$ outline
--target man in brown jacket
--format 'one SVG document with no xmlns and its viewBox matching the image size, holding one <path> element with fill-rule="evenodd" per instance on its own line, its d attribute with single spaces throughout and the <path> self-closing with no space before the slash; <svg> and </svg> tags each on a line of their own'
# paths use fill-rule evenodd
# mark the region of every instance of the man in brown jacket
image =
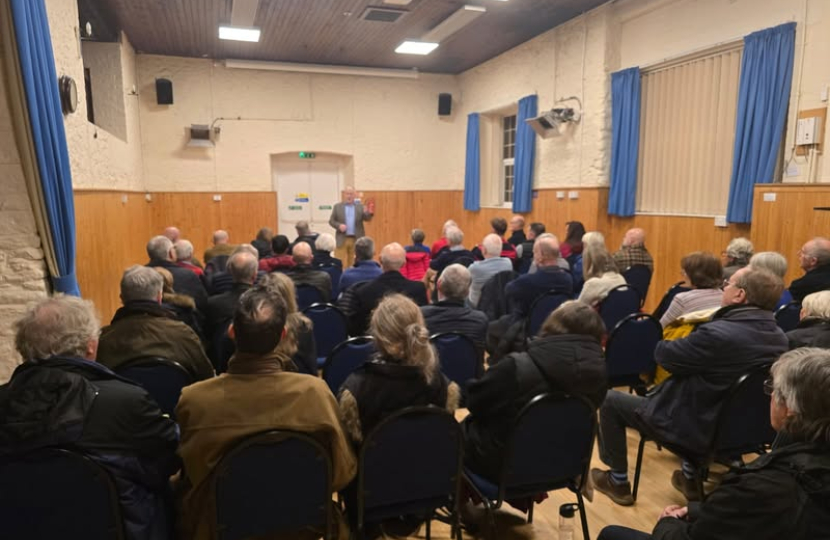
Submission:
<svg viewBox="0 0 830 540">
<path fill-rule="evenodd" d="M 213 472 L 224 455 L 243 439 L 254 434 L 277 429 L 283 429 L 311 434 L 329 449 L 332 459 L 333 490 L 338 491 L 345 487 L 356 474 L 356 461 L 339 419 L 337 402 L 325 383 L 319 378 L 287 371 L 286 366 L 292 366 L 290 359 L 275 351 L 284 333 L 286 306 L 281 297 L 273 295 L 260 288 L 254 288 L 241 295 L 229 333 L 236 343 L 236 353 L 229 362 L 228 372 L 214 379 L 192 385 L 184 389 L 176 410 L 181 432 L 179 451 L 186 473 L 180 485 L 180 515 L 181 537 L 196 540 L 212 540 L 216 537 L 211 525 L 215 521 L 214 494 L 211 489 Z M 297 540 L 320 538 L 321 531 L 308 531 L 284 536 Z"/>
</svg>

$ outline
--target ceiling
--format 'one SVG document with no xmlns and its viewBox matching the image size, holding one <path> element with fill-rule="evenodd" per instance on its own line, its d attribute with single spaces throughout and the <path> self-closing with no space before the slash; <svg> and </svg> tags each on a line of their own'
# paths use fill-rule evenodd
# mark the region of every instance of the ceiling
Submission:
<svg viewBox="0 0 830 540">
<path fill-rule="evenodd" d="M 138 53 L 222 59 L 240 59 L 408 69 L 415 68 L 425 72 L 459 73 L 483 62 L 607 1 L 603 0 L 512 0 L 505 2 L 489 0 L 413 0 L 406 6 L 385 5 L 383 0 L 259 0 L 252 24 L 263 31 L 259 44 L 218 40 L 218 25 L 231 23 L 233 0 L 79 0 L 82 29 L 86 25 L 85 16 L 95 15 L 93 34 L 102 39 L 122 28 Z M 425 57 L 395 54 L 394 49 L 405 39 L 418 39 L 467 3 L 485 7 L 487 12 L 442 42 L 437 50 Z M 394 23 L 361 20 L 361 16 L 367 6 L 396 7 L 408 11 Z M 246 4 L 252 0 L 235 0 Z"/>
</svg>

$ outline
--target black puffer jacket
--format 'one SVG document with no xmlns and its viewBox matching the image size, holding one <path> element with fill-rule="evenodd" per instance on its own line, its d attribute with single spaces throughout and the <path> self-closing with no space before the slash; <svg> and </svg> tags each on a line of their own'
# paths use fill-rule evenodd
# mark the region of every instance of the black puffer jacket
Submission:
<svg viewBox="0 0 830 540">
<path fill-rule="evenodd" d="M 473 471 L 495 480 L 501 465 L 504 446 L 514 421 L 521 408 L 537 395 L 549 392 L 563 392 L 588 398 L 596 408 L 600 406 L 607 392 L 606 366 L 601 346 L 594 338 L 582 335 L 555 335 L 532 340 L 526 352 L 510 354 L 488 370 L 481 379 L 471 382 L 468 387 L 468 406 L 470 415 L 465 423 L 467 439 L 466 452 L 466 463 Z"/>
<path fill-rule="evenodd" d="M 786 333 L 789 341 L 790 350 L 801 347 L 815 347 L 830 348 L 830 320 L 812 317 L 808 317 L 799 322 L 797 328 Z"/>
</svg>

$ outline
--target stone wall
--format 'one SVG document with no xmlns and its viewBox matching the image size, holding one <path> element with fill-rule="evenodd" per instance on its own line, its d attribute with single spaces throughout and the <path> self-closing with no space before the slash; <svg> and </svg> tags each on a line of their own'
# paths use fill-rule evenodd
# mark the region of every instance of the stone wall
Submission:
<svg viewBox="0 0 830 540">
<path fill-rule="evenodd" d="M 28 304 L 46 295 L 46 272 L 40 240 L 37 231 L 29 197 L 27 193 L 11 119 L 4 75 L 0 80 L 0 194 L 0 282 L 0 383 L 5 383 L 20 360 L 14 349 L 13 323 L 25 310 Z M 0 73 L 5 74 L 2 50 L 0 50 Z"/>
</svg>

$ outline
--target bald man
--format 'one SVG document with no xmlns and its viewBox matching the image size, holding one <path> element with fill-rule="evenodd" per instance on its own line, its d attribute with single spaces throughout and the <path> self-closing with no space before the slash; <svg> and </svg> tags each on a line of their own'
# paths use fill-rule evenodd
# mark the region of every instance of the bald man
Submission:
<svg viewBox="0 0 830 540">
<path fill-rule="evenodd" d="M 798 252 L 800 267 L 805 271 L 805 275 L 791 283 L 789 289 L 794 301 L 802 302 L 805 296 L 820 291 L 830 289 L 830 240 L 822 237 L 817 237 L 804 244 Z"/>
<path fill-rule="evenodd" d="M 393 293 L 400 293 L 409 297 L 420 306 L 427 305 L 426 290 L 423 283 L 409 280 L 400 273 L 400 269 L 406 261 L 406 253 L 403 247 L 398 243 L 392 243 L 385 246 L 380 253 L 380 261 L 382 274 L 358 289 L 354 294 L 353 303 L 353 316 L 351 320 L 351 335 L 363 335 L 367 331 L 371 314 L 374 309 L 385 295 Z"/>
<path fill-rule="evenodd" d="M 514 319 L 522 318 L 529 314 L 533 302 L 546 292 L 553 291 L 570 296 L 573 296 L 573 280 L 570 273 L 559 266 L 558 262 L 560 253 L 558 239 L 553 235 L 542 235 L 533 243 L 533 256 L 537 269 L 536 273 L 523 275 L 509 283 L 505 289 L 505 293 L 509 306 L 513 306 L 513 315 Z"/>
<path fill-rule="evenodd" d="M 299 242 L 293 247 L 292 254 L 295 265 L 288 274 L 296 285 L 309 285 L 314 287 L 319 291 L 324 302 L 329 302 L 331 298 L 332 288 L 331 277 L 326 272 L 314 269 L 311 264 L 313 257 L 313 253 L 310 245 L 305 242 Z"/>
<path fill-rule="evenodd" d="M 527 240 L 524 230 L 525 220 L 523 216 L 517 214 L 512 216 L 508 223 L 510 232 L 511 230 L 511 235 L 507 241 L 515 247 L 517 247 Z"/>
<path fill-rule="evenodd" d="M 364 208 L 360 202 L 355 201 L 356 192 L 352 186 L 347 186 L 343 192 L 343 201 L 334 205 L 329 223 L 336 230 L 336 257 L 343 261 L 344 268 L 352 267 L 354 260 L 354 244 L 357 239 L 365 236 L 365 232 L 363 222 L 372 220 L 374 208 Z"/>
<path fill-rule="evenodd" d="M 618 268 L 621 272 L 635 265 L 646 265 L 653 273 L 653 258 L 649 253 L 645 246 L 645 233 L 643 229 L 639 228 L 632 228 L 627 231 L 625 235 L 620 249 L 613 255 Z"/>
<path fill-rule="evenodd" d="M 235 246 L 229 243 L 229 234 L 223 230 L 216 230 L 213 234 L 213 247 L 212 247 L 205 251 L 204 258 L 205 264 L 208 264 L 212 258 L 222 256 L 228 257 L 233 253 Z M 221 264 L 219 271 L 224 271 L 226 265 L 226 261 L 225 264 Z"/>
</svg>

